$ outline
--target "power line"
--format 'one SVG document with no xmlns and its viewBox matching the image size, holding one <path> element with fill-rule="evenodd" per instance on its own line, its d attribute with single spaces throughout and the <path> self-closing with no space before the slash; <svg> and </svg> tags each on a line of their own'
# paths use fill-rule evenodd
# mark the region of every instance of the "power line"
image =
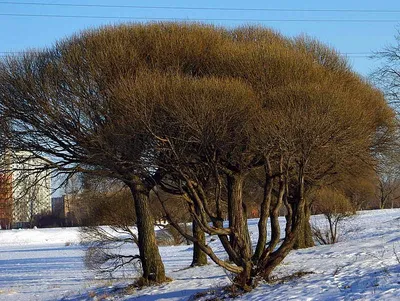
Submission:
<svg viewBox="0 0 400 301">
<path fill-rule="evenodd" d="M 0 13 L 0 16 L 21 17 L 36 17 L 59 18 L 65 18 L 108 19 L 142 20 L 167 21 L 219 21 L 242 22 L 303 22 L 326 23 L 332 22 L 341 23 L 399 23 L 400 19 L 258 19 L 236 18 L 185 18 L 163 17 L 145 17 L 123 16 L 117 16 L 83 15 L 73 15 L 51 14 L 30 14 L 8 13 Z"/>
<path fill-rule="evenodd" d="M 340 56 L 353 57 L 369 57 L 373 55 L 373 53 L 371 52 L 349 52 L 345 53 L 339 53 Z M 22 55 L 30 51 L 0 51 L 0 56 L 17 55 Z"/>
<path fill-rule="evenodd" d="M 342 53 L 340 54 L 347 55 L 360 55 L 369 54 L 373 54 L 370 52 L 344 52 L 346 53 Z"/>
<path fill-rule="evenodd" d="M 369 56 L 345 56 L 345 58 L 350 59 L 368 59 L 371 57 Z M 1 55 L 0 53 L 0 59 L 5 59 L 11 57 L 18 57 L 18 55 Z M 22 56 L 21 54 L 20 56 Z"/>
<path fill-rule="evenodd" d="M 284 8 L 249 8 L 227 7 L 198 7 L 176 6 L 152 6 L 130 5 L 118 5 L 96 4 L 84 4 L 62 3 L 27 2 L 5 1 L 0 1 L 0 4 L 19 5 L 45 6 L 62 7 L 86 7 L 109 8 L 121 8 L 144 9 L 153 9 L 176 10 L 204 10 L 227 11 L 260 11 L 283 12 L 346 12 L 369 13 L 400 13 L 400 10 L 392 9 L 316 9 Z"/>
<path fill-rule="evenodd" d="M 371 52 L 341 52 L 340 55 L 369 55 L 374 54 Z M 26 53 L 26 51 L 0 51 L 0 54 L 21 54 Z"/>
<path fill-rule="evenodd" d="M 363 55 L 365 56 L 344 56 L 348 59 L 368 59 L 371 57 L 369 56 Z M 18 55 L 4 55 L 0 54 L 0 59 L 5 59 L 9 57 L 13 57 L 17 56 L 18 58 Z"/>
</svg>

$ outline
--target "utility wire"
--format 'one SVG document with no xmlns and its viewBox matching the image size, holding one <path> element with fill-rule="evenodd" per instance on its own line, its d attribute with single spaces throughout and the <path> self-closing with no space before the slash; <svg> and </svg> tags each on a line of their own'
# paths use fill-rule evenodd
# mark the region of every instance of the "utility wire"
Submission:
<svg viewBox="0 0 400 301">
<path fill-rule="evenodd" d="M 316 9 L 284 8 L 255 8 L 223 7 L 198 7 L 176 6 L 153 6 L 131 5 L 119 5 L 97 4 L 84 4 L 62 3 L 27 2 L 5 1 L 0 1 L 0 4 L 17 5 L 45 6 L 62 7 L 85 7 L 108 8 L 122 8 L 145 9 L 153 9 L 176 10 L 204 10 L 227 11 L 265 11 L 288 12 L 347 12 L 370 13 L 400 13 L 400 10 L 396 9 Z"/>
<path fill-rule="evenodd" d="M 368 56 L 349 56 L 351 57 L 347 57 L 345 58 L 352 59 L 367 59 L 370 57 Z M 9 57 L 10 56 L 4 55 L 0 55 L 0 59 L 5 59 Z"/>
<path fill-rule="evenodd" d="M 343 23 L 399 23 L 400 19 L 258 19 L 236 18 L 185 18 L 163 17 L 145 17 L 123 16 L 117 16 L 83 15 L 73 15 L 51 14 L 38 14 L 0 13 L 0 16 L 21 17 L 36 17 L 59 18 L 70 18 L 103 19 L 121 19 L 138 20 L 175 21 L 219 21 L 242 22 L 303 22 L 326 23 L 332 22 Z"/>
<path fill-rule="evenodd" d="M 371 56 L 374 54 L 371 52 L 351 52 L 347 53 L 339 53 L 340 56 L 343 56 L 351 58 L 372 57 Z M 15 55 L 22 55 L 27 52 L 23 51 L 0 51 L 0 56 L 3 57 Z"/>
</svg>

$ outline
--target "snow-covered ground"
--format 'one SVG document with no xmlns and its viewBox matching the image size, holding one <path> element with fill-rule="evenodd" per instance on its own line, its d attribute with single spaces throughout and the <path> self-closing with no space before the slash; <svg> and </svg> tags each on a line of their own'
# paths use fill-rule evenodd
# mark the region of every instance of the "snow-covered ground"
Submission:
<svg viewBox="0 0 400 301">
<path fill-rule="evenodd" d="M 86 270 L 83 261 L 85 247 L 79 244 L 78 229 L 74 228 L 54 229 L 10 230 L 0 231 L 0 300 L 20 301 L 39 300 L 172 300 L 189 300 L 195 294 L 221 288 L 230 283 L 230 276 L 214 264 L 202 267 L 188 269 L 191 259 L 191 246 L 159 247 L 168 273 L 173 281 L 164 285 L 129 291 L 124 289 L 133 279 L 109 279 L 106 275 L 100 276 Z M 262 284 L 250 293 L 239 297 L 237 300 L 400 300 L 400 264 L 395 254 L 400 258 L 400 209 L 361 212 L 344 225 L 340 242 L 334 245 L 320 246 L 303 250 L 293 251 L 276 271 L 276 276 L 280 278 L 299 272 L 311 272 L 301 277 L 274 284 Z M 249 220 L 249 228 L 253 233 L 252 238 L 256 239 L 257 220 Z M 211 247 L 218 249 L 218 254 L 223 256 L 223 252 L 217 240 L 209 238 Z M 314 223 L 321 222 L 321 217 L 313 217 Z"/>
</svg>

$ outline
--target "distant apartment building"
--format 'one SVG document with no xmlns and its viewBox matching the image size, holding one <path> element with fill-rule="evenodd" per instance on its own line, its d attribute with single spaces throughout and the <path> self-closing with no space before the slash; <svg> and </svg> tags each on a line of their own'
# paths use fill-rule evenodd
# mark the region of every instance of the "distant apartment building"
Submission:
<svg viewBox="0 0 400 301">
<path fill-rule="evenodd" d="M 52 216 L 60 220 L 63 226 L 75 226 L 80 222 L 76 219 L 86 212 L 79 206 L 79 202 L 77 202 L 76 198 L 70 195 L 62 195 L 64 196 L 54 197 L 51 199 L 52 207 Z"/>
<path fill-rule="evenodd" d="M 66 214 L 65 197 L 66 196 L 58 196 L 60 197 L 55 197 L 51 198 L 52 208 L 52 213 L 55 217 L 60 218 L 65 218 Z"/>
<path fill-rule="evenodd" d="M 11 227 L 12 219 L 12 183 L 10 174 L 6 173 L 0 173 L 0 229 L 6 229 Z"/>
<path fill-rule="evenodd" d="M 38 171 L 43 162 L 39 159 L 35 159 L 31 158 L 28 152 L 20 152 L 13 156 L 13 159 L 2 156 L 0 168 L 0 225 L 2 229 L 28 227 L 32 225 L 36 216 L 40 214 L 46 214 L 50 213 L 52 209 L 51 204 L 51 176 L 46 172 L 42 172 Z"/>
</svg>

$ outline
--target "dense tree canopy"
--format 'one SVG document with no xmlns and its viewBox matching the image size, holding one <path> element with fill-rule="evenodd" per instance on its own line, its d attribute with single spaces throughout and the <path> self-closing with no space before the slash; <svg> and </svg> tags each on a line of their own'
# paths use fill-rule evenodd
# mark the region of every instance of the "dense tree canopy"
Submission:
<svg viewBox="0 0 400 301">
<path fill-rule="evenodd" d="M 330 182 L 340 174 L 349 173 L 354 166 L 373 164 L 373 153 L 387 141 L 393 122 L 393 114 L 380 93 L 351 71 L 346 62 L 334 51 L 309 38 L 288 39 L 270 30 L 256 27 L 244 27 L 231 30 L 196 24 L 156 23 L 158 24 L 110 26 L 87 31 L 60 42 L 48 50 L 27 53 L 20 57 L 9 57 L 0 64 L 0 111 L 5 125 L 3 131 L 9 148 L 29 150 L 38 156 L 49 156 L 49 167 L 67 171 L 95 172 L 100 175 L 121 179 L 130 189 L 134 198 L 139 234 L 139 246 L 145 279 L 152 281 L 165 281 L 165 274 L 154 238 L 153 223 L 148 207 L 149 192 L 156 188 L 184 197 L 194 221 L 205 233 L 218 236 L 232 262 L 219 258 L 203 240 L 182 231 L 183 235 L 220 265 L 237 275 L 237 284 L 244 289 L 251 288 L 260 278 L 269 279 L 271 272 L 295 245 L 307 245 L 308 204 L 306 193 L 315 186 Z M 255 171 L 264 173 L 264 191 L 260 205 L 259 238 L 254 250 L 247 228 L 246 209 L 243 197 L 246 188 L 244 184 L 250 173 Z M 282 205 L 287 209 L 287 225 L 284 241 L 279 245 L 280 234 L 278 215 Z M 227 202 L 229 226 L 224 228 L 221 202 Z M 271 240 L 267 242 L 267 218 L 271 221 Z M 171 218 L 170 223 L 179 229 L 179 225 Z"/>
</svg>

